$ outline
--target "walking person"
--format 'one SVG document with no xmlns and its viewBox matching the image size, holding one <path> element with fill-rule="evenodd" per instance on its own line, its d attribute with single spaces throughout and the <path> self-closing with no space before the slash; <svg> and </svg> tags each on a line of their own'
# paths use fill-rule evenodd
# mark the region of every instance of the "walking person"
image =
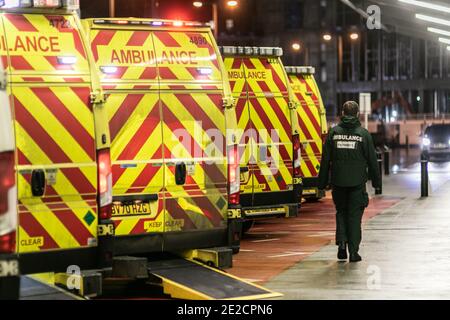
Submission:
<svg viewBox="0 0 450 320">
<path fill-rule="evenodd" d="M 357 262 L 363 260 L 358 252 L 361 239 L 361 223 L 364 210 L 368 206 L 369 200 L 366 190 L 366 182 L 370 179 L 375 190 L 381 187 L 381 179 L 377 161 L 375 147 L 371 136 L 367 130 L 361 127 L 359 119 L 359 105 L 353 101 L 348 101 L 343 106 L 341 121 L 338 125 L 330 130 L 328 137 L 324 146 L 319 177 L 319 188 L 323 191 L 331 182 L 333 199 L 336 209 L 336 244 L 338 248 L 338 259 L 347 259 L 347 244 L 350 262 Z"/>
</svg>

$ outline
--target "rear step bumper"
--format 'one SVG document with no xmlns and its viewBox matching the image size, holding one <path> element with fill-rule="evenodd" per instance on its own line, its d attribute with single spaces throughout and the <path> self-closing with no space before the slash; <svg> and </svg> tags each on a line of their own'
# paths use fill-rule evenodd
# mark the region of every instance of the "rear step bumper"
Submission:
<svg viewBox="0 0 450 320">
<path fill-rule="evenodd" d="M 115 255 L 125 255 L 169 251 L 179 251 L 194 248 L 206 248 L 227 246 L 228 242 L 228 228 L 223 228 L 221 229 L 184 231 L 180 232 L 156 233 L 152 233 L 129 236 L 119 236 L 114 239 L 115 251 Z"/>
<path fill-rule="evenodd" d="M 303 198 L 323 198 L 325 195 L 324 191 L 322 191 L 318 189 L 319 183 L 319 178 L 317 177 L 312 177 L 310 178 L 303 178 L 303 195 L 302 193 Z"/>
<path fill-rule="evenodd" d="M 280 205 L 276 207 L 270 206 L 251 207 L 242 209 L 242 214 L 244 218 L 251 219 L 265 218 L 278 217 L 287 217 L 296 216 L 295 212 L 298 210 L 298 205 L 294 204 L 287 204 L 285 205 Z"/>
</svg>

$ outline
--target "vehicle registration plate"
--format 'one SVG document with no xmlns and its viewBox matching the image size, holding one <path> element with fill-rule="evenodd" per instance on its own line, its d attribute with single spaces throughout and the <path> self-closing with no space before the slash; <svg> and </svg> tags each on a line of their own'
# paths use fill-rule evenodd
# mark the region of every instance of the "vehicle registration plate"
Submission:
<svg viewBox="0 0 450 320">
<path fill-rule="evenodd" d="M 137 215 L 150 215 L 151 213 L 150 203 L 138 203 L 136 204 L 113 204 L 112 211 L 112 216 L 118 216 Z"/>
</svg>

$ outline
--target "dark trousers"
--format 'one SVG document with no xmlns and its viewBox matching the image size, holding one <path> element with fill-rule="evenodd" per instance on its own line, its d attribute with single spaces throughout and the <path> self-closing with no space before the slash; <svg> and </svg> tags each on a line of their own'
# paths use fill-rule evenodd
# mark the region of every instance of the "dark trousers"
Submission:
<svg viewBox="0 0 450 320">
<path fill-rule="evenodd" d="M 336 243 L 343 242 L 348 242 L 349 253 L 357 253 L 359 250 L 359 246 L 361 242 L 361 222 L 364 211 L 368 204 L 368 196 L 365 185 L 359 185 L 361 186 L 349 187 L 343 187 L 333 186 L 332 194 L 334 203 L 336 207 Z"/>
</svg>

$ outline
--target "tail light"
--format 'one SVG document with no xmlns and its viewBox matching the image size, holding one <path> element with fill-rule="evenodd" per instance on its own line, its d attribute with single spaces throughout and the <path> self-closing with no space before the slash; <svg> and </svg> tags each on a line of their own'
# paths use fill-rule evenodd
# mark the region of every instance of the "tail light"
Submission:
<svg viewBox="0 0 450 320">
<path fill-rule="evenodd" d="M 14 152 L 8 152 L 0 153 L 0 252 L 7 253 L 15 252 L 15 244 L 17 224 L 16 201 L 15 175 L 14 166 Z"/>
<path fill-rule="evenodd" d="M 97 159 L 98 163 L 98 191 L 99 215 L 100 219 L 107 219 L 111 218 L 112 210 L 112 171 L 111 166 L 110 153 L 109 149 L 105 149 L 98 151 Z"/>
<path fill-rule="evenodd" d="M 239 197 L 240 193 L 240 169 L 239 165 L 238 146 L 234 145 L 229 147 L 228 152 L 228 172 L 229 194 L 229 203 L 234 205 L 238 205 L 240 201 Z"/>
<path fill-rule="evenodd" d="M 293 161 L 294 173 L 294 177 L 300 177 L 301 156 L 301 148 L 300 139 L 299 135 L 294 135 L 293 138 Z"/>
</svg>

